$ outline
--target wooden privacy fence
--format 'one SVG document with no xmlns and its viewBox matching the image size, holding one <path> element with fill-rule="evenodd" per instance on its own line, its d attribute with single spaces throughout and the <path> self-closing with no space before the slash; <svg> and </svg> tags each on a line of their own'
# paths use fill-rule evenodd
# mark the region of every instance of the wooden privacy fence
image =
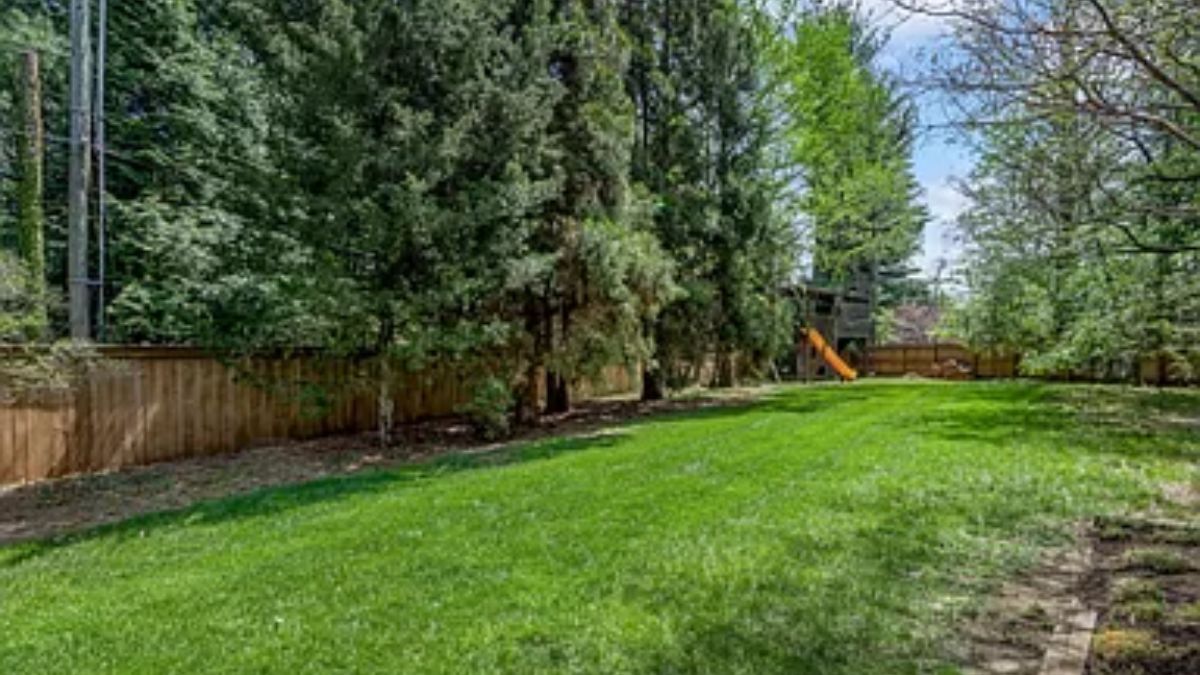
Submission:
<svg viewBox="0 0 1200 675">
<path fill-rule="evenodd" d="M 309 357 L 245 360 L 228 365 L 198 350 L 153 348 L 102 348 L 102 358 L 82 381 L 69 389 L 47 391 L 0 403 L 0 485 L 236 451 L 274 442 L 372 430 L 378 427 L 377 395 L 367 363 Z M 436 367 L 423 371 L 396 374 L 393 390 L 396 421 L 401 422 L 451 415 L 471 396 L 471 379 L 460 371 Z M 576 389 L 581 398 L 636 390 L 640 384 L 634 372 L 621 365 L 608 368 L 598 380 Z"/>
<path fill-rule="evenodd" d="M 1014 354 L 990 354 L 974 353 L 958 343 L 924 345 L 885 345 L 872 348 L 869 357 L 870 370 L 873 374 L 883 376 L 917 375 L 927 377 L 970 376 L 984 378 L 1012 378 L 1019 374 L 1019 356 Z"/>
<path fill-rule="evenodd" d="M 1020 375 L 1021 356 L 1011 353 L 977 353 L 957 343 L 935 344 L 883 345 L 870 350 L 870 373 L 881 376 L 915 375 L 929 377 L 990 378 L 1012 378 Z M 1143 384 L 1170 385 L 1197 385 L 1196 367 L 1181 370 L 1164 357 L 1145 356 L 1127 368 L 1132 368 L 1133 372 L 1118 373 L 1100 368 L 1084 368 L 1072 371 L 1043 375 L 1046 379 L 1069 381 L 1128 382 L 1132 379 Z"/>
</svg>

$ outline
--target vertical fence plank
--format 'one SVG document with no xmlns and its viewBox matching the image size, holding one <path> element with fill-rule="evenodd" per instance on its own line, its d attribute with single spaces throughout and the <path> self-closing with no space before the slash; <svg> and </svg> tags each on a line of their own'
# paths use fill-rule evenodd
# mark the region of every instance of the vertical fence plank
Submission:
<svg viewBox="0 0 1200 675">
<path fill-rule="evenodd" d="M 130 371 L 130 384 L 128 384 L 128 403 L 130 409 L 126 415 L 130 429 L 126 430 L 127 442 L 130 447 L 131 464 L 136 465 L 149 464 L 146 460 L 146 419 L 145 396 L 143 390 L 145 382 L 145 371 L 142 363 L 132 362 L 126 362 Z"/>
<path fill-rule="evenodd" d="M 263 430 L 267 411 L 267 400 L 262 381 L 263 376 L 262 359 L 249 359 L 245 365 L 245 369 L 247 374 L 246 395 L 248 414 L 246 425 L 249 443 L 254 444 L 260 443 L 266 435 Z"/>
<path fill-rule="evenodd" d="M 16 433 L 15 408 L 3 401 L 0 405 L 0 484 L 18 482 L 21 478 L 16 468 L 15 455 L 15 441 Z"/>
<path fill-rule="evenodd" d="M 221 394 L 219 365 L 215 360 L 206 358 L 199 361 L 197 365 L 201 373 L 201 400 L 197 403 L 204 411 L 200 453 L 205 455 L 218 454 L 221 449 L 222 427 L 222 416 L 221 409 L 223 402 L 223 398 Z"/>
<path fill-rule="evenodd" d="M 55 392 L 51 395 L 47 412 L 48 422 L 51 427 L 51 431 L 48 448 L 49 452 L 47 459 L 47 477 L 54 477 L 63 476 L 71 473 L 71 467 L 69 461 L 69 431 L 71 427 L 70 410 L 68 403 L 68 392 L 64 390 Z"/>
<path fill-rule="evenodd" d="M 154 365 L 157 379 L 155 389 L 156 409 L 156 423 L 154 436 L 157 446 L 153 450 L 153 456 L 156 461 L 165 461 L 176 455 L 179 439 L 179 428 L 176 413 L 177 382 L 174 362 L 167 360 L 158 360 Z"/>
<path fill-rule="evenodd" d="M 19 404 L 13 411 L 14 433 L 13 460 L 16 474 L 21 482 L 28 482 L 31 478 L 28 465 L 28 461 L 31 431 L 27 405 Z"/>
<path fill-rule="evenodd" d="M 221 452 L 235 452 L 238 448 L 237 441 L 239 405 L 238 395 L 233 377 L 234 373 L 227 364 L 221 363 L 219 367 L 222 415 L 221 420 Z"/>
<path fill-rule="evenodd" d="M 232 389 L 232 406 L 234 415 L 233 445 L 234 449 L 249 446 L 251 437 L 250 424 L 252 417 L 253 399 L 252 401 L 253 389 L 247 383 L 245 374 L 248 364 L 245 359 L 234 363 L 234 367 L 230 369 L 229 379 Z"/>
<path fill-rule="evenodd" d="M 43 400 L 25 408 L 28 439 L 27 444 L 25 478 L 30 481 L 36 481 L 51 477 L 51 456 L 53 451 L 55 431 L 55 421 L 53 411 Z"/>
<path fill-rule="evenodd" d="M 131 363 L 126 363 L 122 369 L 113 379 L 115 393 L 114 397 L 116 404 L 114 419 L 114 438 L 117 444 L 117 467 L 134 465 L 138 463 L 136 438 L 137 434 L 137 405 L 134 388 L 135 372 Z"/>
</svg>

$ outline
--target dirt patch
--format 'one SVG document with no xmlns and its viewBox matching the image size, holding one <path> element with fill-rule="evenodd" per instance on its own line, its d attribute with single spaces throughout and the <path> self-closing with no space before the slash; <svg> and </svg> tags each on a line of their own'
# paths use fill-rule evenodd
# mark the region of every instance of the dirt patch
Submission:
<svg viewBox="0 0 1200 675">
<path fill-rule="evenodd" d="M 1068 624 L 1081 610 L 1080 592 L 1091 566 L 1090 553 L 1084 533 L 1081 528 L 1078 546 L 1057 553 L 1035 568 L 1004 585 L 975 620 L 966 627 L 968 648 L 966 673 L 970 675 L 1035 675 L 1041 672 L 1043 663 L 1060 627 Z"/>
<path fill-rule="evenodd" d="M 113 473 L 78 476 L 22 486 L 0 487 L 0 545 L 66 534 L 144 514 L 187 507 L 199 502 L 251 492 L 256 490 L 413 463 L 452 452 L 487 452 L 500 450 L 513 443 L 548 437 L 586 434 L 625 421 L 656 414 L 746 404 L 766 392 L 762 389 L 737 389 L 652 403 L 621 399 L 586 402 L 569 413 L 543 417 L 536 425 L 523 428 L 506 443 L 481 444 L 460 420 L 445 420 L 406 425 L 400 430 L 397 443 L 384 449 L 373 434 L 332 437 L 306 442 L 294 442 L 229 454 L 130 468 Z"/>
<path fill-rule="evenodd" d="M 1111 519 L 1097 523 L 1093 539 L 1095 563 L 1086 583 L 1087 601 L 1100 611 L 1100 622 L 1092 643 L 1092 650 L 1087 671 L 1091 675 L 1194 675 L 1200 672 L 1200 524 L 1194 522 L 1175 522 L 1129 519 Z"/>
<path fill-rule="evenodd" d="M 1142 517 L 1101 519 L 1078 531 L 1076 548 L 1058 553 L 1035 568 L 1004 585 L 979 616 L 966 627 L 965 672 L 974 675 L 1070 673 L 1093 675 L 1200 675 L 1200 520 L 1170 521 Z"/>
</svg>

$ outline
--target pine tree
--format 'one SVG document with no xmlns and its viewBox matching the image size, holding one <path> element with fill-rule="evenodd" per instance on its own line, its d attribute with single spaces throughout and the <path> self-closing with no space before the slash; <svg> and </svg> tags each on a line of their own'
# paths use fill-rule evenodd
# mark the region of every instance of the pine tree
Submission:
<svg viewBox="0 0 1200 675">
<path fill-rule="evenodd" d="M 644 375 L 644 398 L 659 398 L 665 385 L 679 385 L 695 377 L 714 353 L 719 361 L 717 384 L 731 383 L 735 353 L 754 363 L 765 362 L 785 337 L 786 314 L 775 298 L 792 265 L 790 227 L 777 208 L 782 187 L 768 152 L 774 140 L 770 113 L 773 91 L 765 78 L 768 42 L 761 37 L 761 16 L 751 6 L 719 0 L 627 1 L 622 15 L 632 40 L 634 57 L 627 84 L 639 114 L 633 176 L 657 202 L 652 229 L 677 263 L 683 294 L 647 329 L 656 349 Z"/>
</svg>

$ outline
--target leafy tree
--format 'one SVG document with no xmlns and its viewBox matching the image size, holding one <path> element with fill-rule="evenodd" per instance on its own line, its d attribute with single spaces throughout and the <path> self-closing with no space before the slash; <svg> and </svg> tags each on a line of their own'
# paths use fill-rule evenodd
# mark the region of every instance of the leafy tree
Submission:
<svg viewBox="0 0 1200 675">
<path fill-rule="evenodd" d="M 789 38 L 777 54 L 786 78 L 786 104 L 788 136 L 794 162 L 801 167 L 805 193 L 800 206 L 811 228 L 814 242 L 813 260 L 817 281 L 836 285 L 859 284 L 869 291 L 873 307 L 877 307 L 882 286 L 885 299 L 898 293 L 885 287 L 901 283 L 908 275 L 907 262 L 916 251 L 927 216 L 910 161 L 917 119 L 914 105 L 878 69 L 874 62 L 883 42 L 862 17 L 846 6 L 805 8 L 794 17 Z"/>
<path fill-rule="evenodd" d="M 1190 377 L 1200 359 L 1194 346 L 1200 330 L 1200 290 L 1196 282 L 1200 148 L 1193 141 L 1200 123 L 1200 83 L 1193 20 L 1182 2 L 1114 2 L 1110 0 L 1010 0 L 988 8 L 963 6 L 950 13 L 956 24 L 951 59 L 933 80 L 962 102 L 960 123 L 977 141 L 982 162 L 965 186 L 972 205 L 959 224 L 970 246 L 968 278 L 972 297 L 959 317 L 963 332 L 980 345 L 1022 350 L 1027 371 L 1068 375 L 1074 372 L 1124 377 L 1136 375 L 1142 358 L 1155 356 L 1163 370 Z"/>
</svg>

